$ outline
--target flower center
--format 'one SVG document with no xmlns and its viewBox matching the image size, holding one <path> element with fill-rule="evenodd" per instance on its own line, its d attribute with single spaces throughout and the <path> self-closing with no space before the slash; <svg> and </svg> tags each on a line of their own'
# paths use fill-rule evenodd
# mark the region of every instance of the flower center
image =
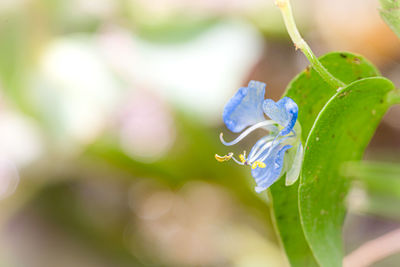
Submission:
<svg viewBox="0 0 400 267">
<path fill-rule="evenodd" d="M 248 156 L 246 158 L 246 151 L 239 155 L 237 160 L 235 157 L 233 152 L 231 152 L 226 155 L 222 156 L 215 154 L 216 161 L 223 162 L 232 159 L 239 165 L 247 165 L 254 169 L 258 167 L 260 168 L 264 168 L 267 166 L 264 162 L 271 154 L 275 147 L 287 139 L 296 137 L 296 134 L 294 130 L 292 130 L 293 135 L 288 135 L 284 136 L 280 135 L 280 131 L 284 128 L 273 120 L 265 120 L 254 125 L 250 127 L 240 134 L 237 138 L 230 142 L 225 141 L 223 137 L 223 133 L 220 134 L 220 139 L 223 144 L 227 146 L 231 146 L 237 144 L 256 129 L 262 128 L 270 132 L 267 136 L 264 137 L 255 144 L 251 150 Z"/>
</svg>

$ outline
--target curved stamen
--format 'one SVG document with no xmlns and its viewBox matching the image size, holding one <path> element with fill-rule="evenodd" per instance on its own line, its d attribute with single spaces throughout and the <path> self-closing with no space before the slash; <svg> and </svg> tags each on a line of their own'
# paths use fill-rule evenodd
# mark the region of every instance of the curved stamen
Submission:
<svg viewBox="0 0 400 267">
<path fill-rule="evenodd" d="M 230 160 L 232 158 L 233 154 L 232 152 L 228 153 L 227 155 L 221 156 L 217 154 L 215 154 L 215 157 L 217 161 L 222 162 Z"/>
<path fill-rule="evenodd" d="M 234 157 L 231 158 L 238 164 L 241 165 L 247 165 L 246 162 L 247 161 L 243 162 L 240 161 Z"/>
<path fill-rule="evenodd" d="M 239 142 L 253 131 L 259 128 L 276 124 L 276 122 L 271 120 L 267 120 L 258 123 L 248 128 L 243 132 L 234 140 L 230 142 L 226 142 L 223 138 L 223 133 L 220 134 L 220 139 L 223 144 L 227 146 L 231 146 L 236 144 Z M 268 128 L 267 130 L 269 130 Z"/>
</svg>

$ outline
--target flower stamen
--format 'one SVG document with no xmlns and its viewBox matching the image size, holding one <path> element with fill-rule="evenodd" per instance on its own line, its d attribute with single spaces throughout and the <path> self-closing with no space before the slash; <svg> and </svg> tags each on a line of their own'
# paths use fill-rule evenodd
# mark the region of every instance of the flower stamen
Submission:
<svg viewBox="0 0 400 267">
<path fill-rule="evenodd" d="M 267 165 L 263 162 L 259 161 L 255 161 L 251 166 L 252 169 L 254 169 L 258 167 L 263 168 L 267 167 L 265 166 Z"/>
<path fill-rule="evenodd" d="M 241 153 L 239 156 L 240 161 L 244 164 L 246 163 L 246 151 L 244 151 L 242 155 Z"/>
<path fill-rule="evenodd" d="M 276 124 L 276 122 L 271 120 L 267 120 L 258 123 L 248 128 L 237 137 L 237 138 L 230 142 L 226 142 L 223 138 L 223 133 L 220 134 L 220 139 L 223 144 L 227 146 L 231 146 L 236 144 L 239 142 L 248 135 L 255 130 L 259 128 Z M 266 129 L 269 130 L 271 129 Z"/>
<path fill-rule="evenodd" d="M 215 157 L 218 162 L 223 162 L 228 161 L 232 158 L 233 154 L 232 152 L 230 153 L 226 154 L 228 155 L 221 156 L 217 154 L 215 154 Z"/>
<path fill-rule="evenodd" d="M 241 159 L 239 160 L 234 157 L 231 158 L 238 164 L 241 165 L 248 165 L 248 163 L 245 159 L 245 163 L 244 161 L 243 163 Z"/>
</svg>

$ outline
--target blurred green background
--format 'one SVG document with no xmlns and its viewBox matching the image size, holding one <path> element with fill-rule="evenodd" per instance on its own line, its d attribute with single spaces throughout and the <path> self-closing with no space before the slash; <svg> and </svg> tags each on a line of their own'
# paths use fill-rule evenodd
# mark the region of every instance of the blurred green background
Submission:
<svg viewBox="0 0 400 267">
<path fill-rule="evenodd" d="M 230 162 L 220 164 L 214 160 L 214 153 L 224 154 L 230 151 L 219 143 L 218 133 L 224 132 L 227 138 L 233 138 L 223 126 L 221 116 L 224 104 L 237 89 L 252 79 L 267 82 L 267 96 L 277 101 L 290 80 L 307 65 L 305 58 L 295 50 L 287 36 L 278 10 L 270 0 L 0 0 L 0 267 L 181 266 L 288 266 L 274 232 L 269 214 L 267 193 L 255 194 L 249 171 Z M 399 86 L 400 60 L 399 41 L 379 17 L 377 0 L 299 0 L 293 1 L 296 17 L 304 35 L 318 55 L 334 50 L 347 50 L 365 55 Z M 345 227 L 346 250 L 350 252 L 365 242 L 400 226 L 400 189 L 392 194 L 381 187 L 387 181 L 379 178 L 382 172 L 394 166 L 373 166 L 378 173 L 370 179 L 362 179 L 368 164 L 346 168 L 356 182 L 348 201 L 350 210 Z M 400 163 L 400 108 L 392 108 L 380 126 L 366 154 L 368 160 Z M 392 256 L 376 266 L 399 266 L 400 256 Z M 242 143 L 243 150 L 255 142 L 257 135 Z M 398 181 L 399 170 L 389 178 Z"/>
</svg>

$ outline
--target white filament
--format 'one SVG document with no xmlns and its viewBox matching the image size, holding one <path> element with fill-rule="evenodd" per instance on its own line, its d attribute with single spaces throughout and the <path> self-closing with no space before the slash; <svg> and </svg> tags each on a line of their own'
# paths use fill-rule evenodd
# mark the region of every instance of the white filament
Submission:
<svg viewBox="0 0 400 267">
<path fill-rule="evenodd" d="M 234 140 L 230 142 L 226 142 L 223 138 L 223 133 L 220 134 L 220 139 L 223 144 L 227 146 L 231 146 L 236 144 L 239 142 L 253 131 L 259 128 L 276 124 L 277 123 L 271 120 L 267 120 L 258 123 L 248 128 L 243 132 Z M 269 127 L 270 129 L 267 128 L 267 130 L 272 130 L 272 127 Z"/>
<path fill-rule="evenodd" d="M 241 165 L 245 165 L 245 163 L 238 160 L 234 157 L 231 158 L 238 164 Z"/>
</svg>

